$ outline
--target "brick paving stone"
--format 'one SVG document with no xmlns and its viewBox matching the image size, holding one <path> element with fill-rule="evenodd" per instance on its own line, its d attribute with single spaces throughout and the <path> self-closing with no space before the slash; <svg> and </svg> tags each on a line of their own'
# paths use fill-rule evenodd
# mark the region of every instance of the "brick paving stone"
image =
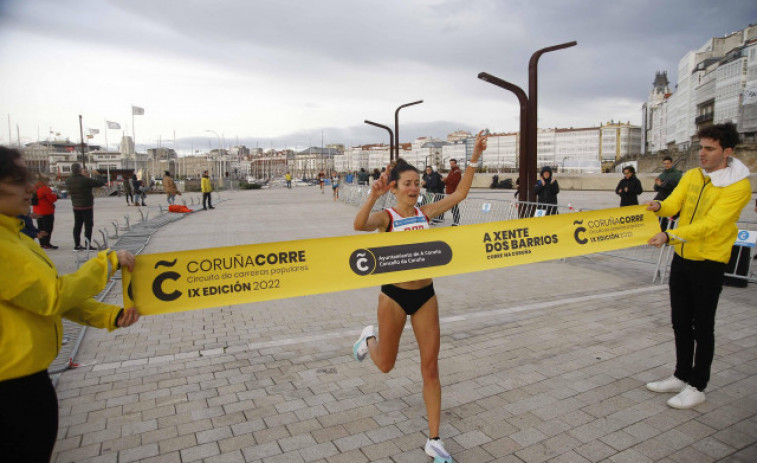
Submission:
<svg viewBox="0 0 757 463">
<path fill-rule="evenodd" d="M 180 450 L 182 463 L 202 460 L 202 459 L 220 454 L 220 451 L 217 443 L 213 442 L 192 447 Z"/>
<path fill-rule="evenodd" d="M 604 460 L 617 453 L 616 450 L 598 440 L 594 440 L 574 449 L 578 454 L 592 462 L 596 462 Z"/>
<path fill-rule="evenodd" d="M 237 450 L 236 451 L 225 453 L 215 456 L 203 459 L 203 463 L 245 463 L 246 460 L 241 451 Z"/>
<path fill-rule="evenodd" d="M 129 463 L 135 461 L 140 461 L 147 458 L 157 456 L 159 453 L 159 447 L 157 443 L 150 444 L 144 445 L 138 447 L 125 449 L 119 452 L 119 463 Z"/>
</svg>

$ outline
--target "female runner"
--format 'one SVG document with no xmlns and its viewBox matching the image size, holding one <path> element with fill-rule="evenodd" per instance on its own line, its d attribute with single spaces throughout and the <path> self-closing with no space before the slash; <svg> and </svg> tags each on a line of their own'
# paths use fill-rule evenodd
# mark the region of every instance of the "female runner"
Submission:
<svg viewBox="0 0 757 463">
<path fill-rule="evenodd" d="M 409 315 L 421 355 L 421 370 L 423 381 L 423 396 L 428 416 L 429 436 L 424 451 L 438 463 L 451 463 L 452 459 L 439 438 L 441 406 L 441 387 L 438 368 L 438 357 L 440 346 L 440 333 L 438 305 L 431 278 L 382 286 L 378 302 L 378 332 L 372 325 L 365 327 L 353 348 L 353 357 L 360 362 L 369 355 L 377 367 L 385 373 L 393 369 L 398 353 L 400 338 Z M 354 228 L 358 231 L 402 231 L 429 228 L 429 220 L 442 214 L 465 199 L 470 189 L 478 161 L 486 147 L 487 138 L 482 131 L 478 134 L 471 159 L 456 191 L 437 202 L 425 204 L 420 208 L 416 206 L 421 189 L 419 174 L 416 168 L 399 159 L 392 165 L 372 184 L 369 197 L 355 217 Z M 395 195 L 397 204 L 393 208 L 371 213 L 376 201 L 388 191 Z"/>
</svg>

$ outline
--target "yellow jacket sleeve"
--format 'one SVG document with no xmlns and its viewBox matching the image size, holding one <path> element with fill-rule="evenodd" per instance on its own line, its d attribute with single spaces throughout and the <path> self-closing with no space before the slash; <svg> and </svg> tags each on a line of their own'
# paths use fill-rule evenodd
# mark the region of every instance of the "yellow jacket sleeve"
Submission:
<svg viewBox="0 0 757 463">
<path fill-rule="evenodd" d="M 41 278 L 36 272 L 37 268 L 33 265 L 26 266 L 22 264 L 20 268 L 15 269 L 15 280 L 13 285 L 3 285 L 4 299 L 19 307 L 42 316 L 61 314 L 81 305 L 83 301 L 94 296 L 103 290 L 109 279 L 117 269 L 118 261 L 115 252 L 111 250 L 102 251 L 94 258 L 88 261 L 75 272 L 55 278 Z"/>
<path fill-rule="evenodd" d="M 90 297 L 73 309 L 63 313 L 63 317 L 79 324 L 99 328 L 103 328 L 112 331 L 116 329 L 116 320 L 118 315 L 121 310 L 121 307 L 100 302 Z"/>
</svg>

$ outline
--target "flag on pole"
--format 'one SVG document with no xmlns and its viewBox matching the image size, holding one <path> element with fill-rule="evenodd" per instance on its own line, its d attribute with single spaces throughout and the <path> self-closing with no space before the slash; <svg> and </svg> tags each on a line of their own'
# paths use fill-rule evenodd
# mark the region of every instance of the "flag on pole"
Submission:
<svg viewBox="0 0 757 463">
<path fill-rule="evenodd" d="M 93 136 L 99 134 L 99 129 L 87 129 L 89 130 L 89 134 Z"/>
<path fill-rule="evenodd" d="M 137 106 L 133 106 L 132 104 L 132 114 L 135 115 L 144 115 L 144 108 L 139 107 Z"/>
<path fill-rule="evenodd" d="M 106 122 L 108 129 L 121 129 L 121 128 L 120 124 L 116 122 L 106 121 Z"/>
</svg>

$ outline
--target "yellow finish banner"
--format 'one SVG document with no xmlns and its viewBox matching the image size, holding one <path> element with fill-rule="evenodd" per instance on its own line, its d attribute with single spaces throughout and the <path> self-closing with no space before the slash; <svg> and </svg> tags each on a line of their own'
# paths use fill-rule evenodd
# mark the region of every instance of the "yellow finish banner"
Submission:
<svg viewBox="0 0 757 463">
<path fill-rule="evenodd" d="M 134 273 L 123 272 L 124 306 L 136 306 L 145 315 L 160 314 L 339 291 L 492 269 L 595 253 L 642 245 L 660 229 L 657 217 L 643 205 L 601 210 L 408 232 L 378 233 L 235 246 L 136 256 Z"/>
</svg>

